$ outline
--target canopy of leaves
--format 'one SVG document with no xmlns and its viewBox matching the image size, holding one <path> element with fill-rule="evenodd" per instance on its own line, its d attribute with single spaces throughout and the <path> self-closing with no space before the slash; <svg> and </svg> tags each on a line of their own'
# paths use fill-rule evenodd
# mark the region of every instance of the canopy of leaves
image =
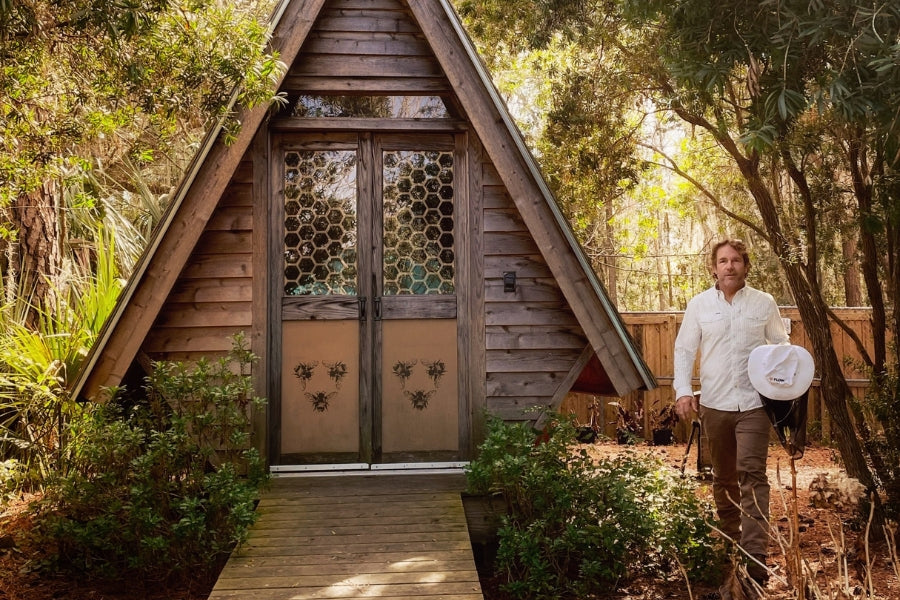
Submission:
<svg viewBox="0 0 900 600">
<path fill-rule="evenodd" d="M 243 102 L 250 104 L 271 98 L 273 79 L 280 67 L 276 56 L 265 53 L 269 3 L 252 1 L 235 3 L 200 0 L 150 0 L 143 2 L 30 0 L 0 4 L 0 207 L 40 186 L 44 181 L 80 177 L 92 170 L 102 170 L 106 182 L 138 194 L 143 183 L 157 194 L 166 194 L 195 150 L 191 145 L 228 107 L 228 99 L 238 84 L 243 83 Z M 97 203 L 102 192 L 89 186 L 79 196 L 79 208 L 105 209 Z"/>
<path fill-rule="evenodd" d="M 744 103 L 750 118 L 744 123 L 736 123 L 751 146 L 769 146 L 812 106 L 822 113 L 833 109 L 842 121 L 869 126 L 875 123 L 881 135 L 896 137 L 898 130 L 898 101 L 900 97 L 900 5 L 890 1 L 864 5 L 852 0 L 768 0 L 756 3 L 739 2 L 711 3 L 700 1 L 624 0 L 625 13 L 633 27 L 646 28 L 652 23 L 666 32 L 658 47 L 663 62 L 680 86 L 679 94 L 671 99 L 689 107 L 713 109 L 728 95 Z M 739 98 L 733 94 L 736 81 L 746 86 Z"/>
</svg>

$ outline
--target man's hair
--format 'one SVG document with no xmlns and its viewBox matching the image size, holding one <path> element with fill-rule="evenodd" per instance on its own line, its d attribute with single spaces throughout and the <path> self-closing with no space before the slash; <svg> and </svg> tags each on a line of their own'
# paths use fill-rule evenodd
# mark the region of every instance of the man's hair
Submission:
<svg viewBox="0 0 900 600">
<path fill-rule="evenodd" d="M 723 239 L 723 240 L 715 244 L 712 248 L 710 255 L 710 263 L 711 272 L 715 275 L 717 256 L 719 249 L 725 246 L 731 246 L 734 250 L 740 254 L 745 265 L 748 269 L 750 267 L 751 263 L 748 251 L 746 245 L 742 240 L 736 239 Z"/>
</svg>

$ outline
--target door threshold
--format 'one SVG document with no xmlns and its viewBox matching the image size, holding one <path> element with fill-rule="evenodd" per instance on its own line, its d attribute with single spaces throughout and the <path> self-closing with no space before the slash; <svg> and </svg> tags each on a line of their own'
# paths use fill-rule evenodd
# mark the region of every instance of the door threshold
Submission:
<svg viewBox="0 0 900 600">
<path fill-rule="evenodd" d="M 462 474 L 469 463 L 465 461 L 457 462 L 401 463 L 380 463 L 376 464 L 360 463 L 338 464 L 294 465 L 270 465 L 270 473 L 274 478 L 287 477 L 311 477 L 361 475 L 395 475 L 402 474 L 406 475 L 425 474 Z"/>
</svg>

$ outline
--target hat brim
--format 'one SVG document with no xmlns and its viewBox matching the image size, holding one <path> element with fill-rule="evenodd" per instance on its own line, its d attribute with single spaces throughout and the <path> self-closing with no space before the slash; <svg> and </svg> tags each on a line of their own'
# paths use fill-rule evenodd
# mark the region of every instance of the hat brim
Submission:
<svg viewBox="0 0 900 600">
<path fill-rule="evenodd" d="M 763 357 L 774 345 L 763 345 L 754 349 L 751 353 L 748 360 L 748 374 L 752 385 L 759 394 L 771 400 L 789 401 L 800 397 L 808 390 L 812 383 L 815 369 L 813 359 L 809 352 L 801 346 L 793 345 L 798 361 L 796 372 L 790 385 L 775 385 L 766 378 L 763 368 Z"/>
</svg>

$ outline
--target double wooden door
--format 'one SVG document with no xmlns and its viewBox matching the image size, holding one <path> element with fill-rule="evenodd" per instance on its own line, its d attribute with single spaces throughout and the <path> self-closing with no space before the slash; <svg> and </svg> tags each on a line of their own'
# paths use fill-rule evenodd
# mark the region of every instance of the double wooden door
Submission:
<svg viewBox="0 0 900 600">
<path fill-rule="evenodd" d="M 460 455 L 460 404 L 457 361 L 457 273 L 459 169 L 464 160 L 454 135 L 394 135 L 362 133 L 286 135 L 277 139 L 272 150 L 277 212 L 270 221 L 280 230 L 272 247 L 282 273 L 274 278 L 281 307 L 281 360 L 274 367 L 279 370 L 278 460 L 279 464 L 352 463 L 360 464 L 453 461 Z"/>
</svg>

